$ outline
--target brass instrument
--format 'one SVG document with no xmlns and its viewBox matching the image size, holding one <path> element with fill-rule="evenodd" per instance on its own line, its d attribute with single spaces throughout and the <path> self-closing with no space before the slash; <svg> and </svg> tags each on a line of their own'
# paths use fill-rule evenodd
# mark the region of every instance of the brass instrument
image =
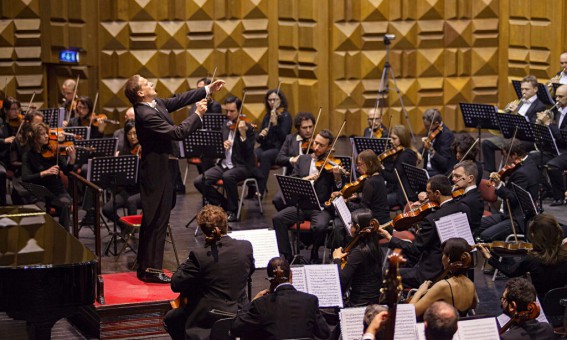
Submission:
<svg viewBox="0 0 567 340">
<path fill-rule="evenodd" d="M 518 114 L 519 110 L 520 107 L 523 100 L 523 96 L 521 99 L 517 99 L 512 101 L 506 105 L 504 109 L 504 113 L 514 114 Z M 512 111 L 512 106 L 513 108 L 515 105 L 515 107 Z"/>
<path fill-rule="evenodd" d="M 547 84 L 547 87 L 552 97 L 554 97 L 555 96 L 553 84 L 555 83 L 559 83 L 561 78 L 566 75 L 567 71 L 566 69 L 562 69 L 560 73 L 551 78 Z"/>
<path fill-rule="evenodd" d="M 537 115 L 536 123 L 542 125 L 548 125 L 553 121 L 554 117 L 554 115 L 553 111 L 560 103 L 560 101 L 556 101 L 556 102 L 553 106 L 546 110 L 541 112 L 538 112 Z"/>
</svg>

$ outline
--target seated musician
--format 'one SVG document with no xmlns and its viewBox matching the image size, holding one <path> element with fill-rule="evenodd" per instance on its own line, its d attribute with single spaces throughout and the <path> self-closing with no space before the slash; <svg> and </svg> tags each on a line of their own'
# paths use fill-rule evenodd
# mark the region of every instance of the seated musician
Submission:
<svg viewBox="0 0 567 340">
<path fill-rule="evenodd" d="M 454 134 L 444 123 L 440 112 L 436 109 L 427 109 L 423 114 L 423 122 L 427 136 L 422 138 L 423 146 L 420 151 L 423 156 L 424 167 L 428 172 L 430 176 L 447 173 L 453 161 L 454 154 L 451 151 L 451 146 L 454 140 Z"/>
<path fill-rule="evenodd" d="M 475 178 L 475 183 L 478 187 L 483 176 L 484 168 L 482 162 L 476 161 L 479 150 L 479 145 L 475 144 L 475 140 L 470 134 L 466 133 L 462 133 L 455 136 L 454 143 L 450 146 L 454 155 L 455 164 L 460 162 L 469 160 L 476 164 L 477 168 L 477 174 L 478 174 Z M 447 173 L 447 176 L 450 177 L 454 164 L 452 165 Z"/>
<path fill-rule="evenodd" d="M 4 206 L 7 204 L 6 199 L 6 193 L 7 171 L 9 169 L 10 149 L 12 143 L 14 142 L 17 131 L 21 123 L 21 105 L 19 101 L 12 97 L 6 97 L 2 103 L 2 108 L 0 114 L 0 206 Z"/>
<path fill-rule="evenodd" d="M 469 160 L 467 160 L 456 164 L 453 168 L 452 179 L 454 186 L 454 193 L 462 190 L 462 194 L 458 198 L 462 204 L 464 204 L 470 209 L 469 220 L 469 224 L 473 235 L 477 235 L 480 228 L 484 210 L 484 201 L 475 183 L 478 176 L 477 170 L 478 168 L 476 164 Z"/>
<path fill-rule="evenodd" d="M 225 157 L 220 163 L 209 169 L 204 173 L 205 179 L 203 182 L 203 174 L 198 176 L 194 181 L 194 185 L 200 193 L 204 195 L 208 202 L 212 204 L 221 206 L 227 211 L 228 217 L 228 221 L 232 222 L 237 220 L 236 216 L 238 207 L 238 190 L 237 186 L 238 182 L 254 176 L 256 172 L 256 166 L 254 156 L 254 134 L 253 127 L 248 123 L 242 119 L 238 119 L 242 103 L 240 99 L 236 97 L 229 97 L 224 101 L 227 120 L 222 129 L 222 133 L 224 141 Z M 226 198 L 216 189 L 213 187 L 219 179 L 223 180 L 224 191 L 226 192 Z M 235 126 L 238 120 L 238 127 Z"/>
<path fill-rule="evenodd" d="M 383 117 L 378 108 L 373 108 L 368 111 L 367 115 L 368 127 L 364 129 L 363 137 L 386 138 L 388 137 L 388 129 L 382 123 Z"/>
<path fill-rule="evenodd" d="M 469 213 L 468 207 L 460 203 L 452 198 L 452 187 L 451 183 L 447 177 L 443 175 L 437 175 L 430 178 L 428 182 L 426 191 L 430 202 L 439 204 L 439 208 L 425 216 L 416 235 L 415 240 L 411 243 L 391 235 L 386 229 L 380 228 L 379 231 L 383 237 L 389 241 L 388 247 L 391 249 L 401 248 L 408 261 L 405 268 L 399 268 L 404 286 L 412 288 L 418 288 L 425 280 L 433 280 L 439 276 L 443 271 L 441 247 L 440 240 L 435 225 L 435 221 L 440 218 L 446 216 L 459 212 Z"/>
<path fill-rule="evenodd" d="M 402 125 L 396 125 L 391 128 L 390 135 L 392 148 L 387 151 L 392 151 L 392 156 L 388 156 L 383 159 L 384 170 L 382 173 L 388 185 L 388 203 L 390 207 L 398 205 L 402 206 L 406 204 L 406 199 L 404 193 L 404 189 L 409 199 L 413 201 L 417 198 L 414 193 L 410 188 L 406 174 L 402 164 L 404 163 L 415 166 L 417 165 L 419 156 L 411 143 L 411 137 L 408 129 Z M 403 185 L 403 190 L 400 184 L 400 178 Z M 401 151 L 397 152 L 401 146 Z M 398 176 L 394 171 L 397 170 Z"/>
<path fill-rule="evenodd" d="M 125 138 L 124 133 L 124 128 L 118 128 L 113 134 L 113 138 L 117 138 L 118 142 L 116 155 L 117 154 L 118 155 L 122 149 L 124 145 Z M 124 122 L 125 126 L 128 121 L 135 121 L 135 115 L 133 107 L 129 107 L 125 112 L 124 117 Z"/>
<path fill-rule="evenodd" d="M 506 282 L 505 289 L 500 299 L 503 313 L 512 318 L 518 315 L 527 315 L 531 314 L 529 310 L 534 308 L 532 307 L 536 302 L 536 293 L 533 285 L 526 278 L 515 278 Z M 555 339 L 554 331 L 552 327 L 549 323 L 537 321 L 535 315 L 526 316 L 527 320 L 520 320 L 516 322 L 513 321 L 507 331 L 500 335 L 500 339 L 505 340 L 528 340 L 532 339 L 545 340 L 551 340 Z"/>
<path fill-rule="evenodd" d="M 443 301 L 436 301 L 425 311 L 424 318 L 424 334 L 426 340 L 450 340 L 454 339 L 454 335 L 458 329 L 459 316 L 455 307 Z"/>
<path fill-rule="evenodd" d="M 309 112 L 298 112 L 294 119 L 294 125 L 298 133 L 290 134 L 287 136 L 280 149 L 275 162 L 278 165 L 287 168 L 286 173 L 290 175 L 300 155 L 308 153 L 307 149 L 312 138 L 315 124 L 315 117 Z M 279 211 L 285 208 L 285 205 L 280 191 L 273 197 L 273 203 L 277 210 Z"/>
<path fill-rule="evenodd" d="M 521 88 L 522 96 L 520 100 L 516 100 L 510 103 L 504 108 L 504 113 L 517 114 L 524 116 L 530 123 L 536 123 L 536 113 L 545 110 L 545 104 L 539 100 L 537 96 L 538 86 L 538 82 L 535 76 L 530 75 L 523 78 L 521 82 Z M 488 172 L 496 172 L 495 153 L 504 147 L 505 139 L 501 136 L 488 138 L 483 140 L 481 144 L 485 167 Z M 524 148 L 529 149 L 527 142 Z"/>
<path fill-rule="evenodd" d="M 567 84 L 567 52 L 563 52 L 560 56 L 559 61 L 560 59 L 560 69 L 553 78 L 550 79 L 549 84 Z"/>
<path fill-rule="evenodd" d="M 57 209 L 59 218 L 59 223 L 68 230 L 70 226 L 70 210 L 72 202 L 71 196 L 67 192 L 59 175 L 60 171 L 67 173 L 73 170 L 76 159 L 76 154 L 74 146 L 68 146 L 64 150 L 68 155 L 68 160 L 60 155 L 55 144 L 50 147 L 49 132 L 49 128 L 45 123 L 40 123 L 32 126 L 33 138 L 29 149 L 24 152 L 22 158 L 22 181 L 29 182 L 43 186 L 54 195 L 46 202 Z"/>
<path fill-rule="evenodd" d="M 537 197 L 537 193 L 539 181 L 539 171 L 536 164 L 527 156 L 522 144 L 517 140 L 508 142 L 503 151 L 504 158 L 507 158 L 509 163 L 510 175 L 507 176 L 505 186 L 500 175 L 496 172 L 492 172 L 489 177 L 495 186 L 497 195 L 503 202 L 501 211 L 490 216 L 484 216 L 481 221 L 481 226 L 478 234 L 480 239 L 484 242 L 491 242 L 495 240 L 503 240 L 513 232 L 510 216 L 513 216 L 513 220 L 516 231 L 521 234 L 524 230 L 524 213 L 514 193 L 512 183 L 514 183 L 531 194 L 532 198 Z M 508 211 L 508 202 L 512 212 Z M 509 153 L 508 157 L 505 156 Z"/>
<path fill-rule="evenodd" d="M 76 106 L 77 116 L 70 119 L 68 123 L 64 122 L 62 126 L 77 127 L 91 127 L 89 139 L 102 138 L 104 135 L 104 131 L 106 124 L 103 120 L 92 118 L 94 108 L 92 100 L 88 97 L 84 96 L 80 96 L 76 102 Z"/>
<path fill-rule="evenodd" d="M 529 224 L 527 232 L 527 237 L 531 242 L 533 249 L 525 256 L 518 258 L 520 259 L 505 257 L 501 263 L 484 245 L 479 245 L 482 255 L 487 259 L 489 264 L 496 268 L 509 277 L 515 277 L 524 275 L 529 272 L 533 283 L 537 292 L 539 299 L 542 300 L 549 290 L 556 288 L 567 286 L 567 244 L 562 244 L 564 234 L 556 219 L 552 215 L 546 214 L 539 214 Z"/>
<path fill-rule="evenodd" d="M 328 325 L 319 310 L 319 302 L 316 296 L 296 290 L 292 284 L 292 274 L 289 263 L 283 258 L 276 257 L 270 260 L 267 267 L 268 280 L 270 281 L 270 289 L 260 291 L 238 314 L 230 331 L 230 335 L 247 339 L 327 339 L 330 333 Z"/>
<path fill-rule="evenodd" d="M 383 331 L 385 328 L 386 322 L 385 322 L 388 318 L 388 308 L 384 306 L 376 304 L 367 306 L 364 313 L 363 324 L 363 334 L 360 340 L 368 340 L 383 339 Z"/>
<path fill-rule="evenodd" d="M 352 248 L 347 252 L 342 248 L 335 249 L 333 253 L 333 262 L 339 266 L 339 277 L 343 294 L 350 292 L 344 306 L 351 307 L 368 305 L 377 302 L 380 294 L 379 288 L 382 283 L 382 255 L 378 245 L 379 235 L 377 231 L 363 234 Z M 373 218 L 371 209 L 360 209 L 352 212 L 352 224 L 351 228 L 353 235 L 368 227 L 371 219 Z M 344 267 L 340 264 L 344 260 Z"/>
<path fill-rule="evenodd" d="M 133 183 L 132 185 L 125 187 L 121 187 L 117 188 L 114 194 L 114 197 L 107 201 L 107 202 L 102 209 L 102 213 L 108 220 L 113 221 L 119 217 L 116 214 L 116 209 L 126 208 L 126 215 L 136 215 L 138 210 L 142 208 L 138 183 Z M 140 157 L 141 153 L 141 148 L 136 134 L 135 121 L 127 121 L 124 128 L 124 135 L 123 148 L 119 151 L 119 155 L 135 155 Z"/>
<path fill-rule="evenodd" d="M 281 148 L 286 138 L 291 132 L 292 118 L 288 111 L 286 97 L 281 91 L 275 90 L 269 90 L 264 98 L 264 102 L 266 110 L 257 139 L 259 147 L 255 149 L 255 154 L 259 164 L 261 176 L 258 181 L 258 193 L 261 197 L 264 195 L 269 174 L 272 166 L 276 164 L 276 159 Z"/>
<path fill-rule="evenodd" d="M 246 288 L 249 280 L 255 268 L 252 245 L 249 241 L 232 239 L 227 233 L 227 216 L 221 207 L 207 205 L 197 214 L 197 223 L 205 236 L 205 245 L 191 249 L 188 258 L 177 270 L 171 278 L 171 289 L 175 292 L 179 292 L 187 303 L 166 313 L 164 323 L 166 329 L 173 339 L 209 339 L 210 329 L 218 317 L 210 313 L 211 309 L 217 309 L 225 312 L 236 313 L 244 304 L 247 297 Z"/>
<path fill-rule="evenodd" d="M 66 113 L 65 117 L 73 117 L 76 107 L 70 107 L 73 103 L 73 99 L 76 94 L 75 92 L 77 84 L 75 79 L 68 78 L 64 80 L 64 81 L 61 85 L 62 105 Z M 74 106 L 76 106 L 76 102 L 75 104 Z"/>
<path fill-rule="evenodd" d="M 295 165 L 291 176 L 298 177 L 313 181 L 316 193 L 321 204 L 329 199 L 332 191 L 341 187 L 342 183 L 341 175 L 341 171 L 339 167 L 333 167 L 332 171 L 322 170 L 317 168 L 317 162 L 323 163 L 333 144 L 334 136 L 330 131 L 325 129 L 320 131 L 316 136 L 313 142 L 313 154 L 301 155 Z M 329 222 L 331 218 L 331 212 L 330 207 L 323 210 L 306 210 L 300 209 L 298 217 L 296 207 L 290 206 L 280 211 L 273 219 L 273 223 L 276 234 L 279 252 L 283 256 L 290 262 L 292 258 L 292 250 L 289 240 L 288 229 L 298 221 L 309 220 L 311 223 L 311 230 L 313 234 L 313 246 L 311 252 L 311 262 L 320 263 L 318 252 L 318 248 L 323 245 Z"/>
<path fill-rule="evenodd" d="M 461 238 L 451 238 L 442 243 L 441 247 L 442 253 L 442 261 L 444 270 L 443 274 L 437 278 L 437 282 L 433 282 L 428 280 L 421 284 L 421 285 L 410 301 L 411 304 L 415 305 L 416 315 L 419 319 L 424 313 L 427 308 L 437 301 L 444 301 L 450 304 L 458 310 L 461 316 L 466 316 L 468 311 L 476 305 L 475 287 L 473 282 L 466 276 L 471 263 L 470 247 L 465 239 Z M 448 276 L 447 278 L 441 276 Z"/>
</svg>

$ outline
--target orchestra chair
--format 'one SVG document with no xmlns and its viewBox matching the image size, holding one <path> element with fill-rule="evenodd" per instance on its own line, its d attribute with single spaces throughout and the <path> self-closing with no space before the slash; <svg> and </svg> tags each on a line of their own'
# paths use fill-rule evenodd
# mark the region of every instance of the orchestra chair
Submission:
<svg viewBox="0 0 567 340">
<path fill-rule="evenodd" d="M 485 179 L 481 179 L 480 183 L 478 187 L 479 192 L 482 198 L 485 202 L 485 207 L 484 211 L 483 216 L 491 216 L 491 210 L 490 208 L 493 203 L 497 202 L 498 198 L 496 194 L 496 190 L 494 186 L 490 185 L 489 180 Z"/>
<path fill-rule="evenodd" d="M 136 254 L 135 247 L 130 244 L 130 240 L 134 237 L 135 233 L 139 231 L 141 225 L 142 219 L 142 214 L 135 215 L 123 216 L 119 218 L 118 222 L 121 226 L 123 233 L 125 233 L 124 245 L 116 256 L 115 260 L 116 262 L 121 255 L 129 246 Z M 172 246 L 178 267 L 180 264 L 178 254 L 173 236 L 172 237 L 171 227 L 169 223 L 168 226 L 166 241 L 172 244 Z M 135 261 L 132 267 L 135 267 L 136 263 Z M 123 231 L 127 230 L 127 234 Z"/>
<path fill-rule="evenodd" d="M 238 182 L 237 186 L 242 188 L 238 204 L 238 208 L 236 218 L 240 221 L 240 217 L 245 198 L 248 192 L 250 186 L 258 188 L 258 181 L 253 177 L 251 177 L 244 180 L 245 181 Z M 224 184 L 222 179 L 218 179 L 215 185 L 224 195 Z M 262 198 L 256 194 L 256 198 L 260 209 L 261 216 L 264 213 L 262 203 Z"/>
<path fill-rule="evenodd" d="M 330 231 L 333 230 L 334 225 L 334 221 L 335 220 L 331 219 L 327 228 L 323 245 L 324 253 L 323 251 L 322 263 L 326 265 L 327 255 L 327 244 Z M 296 252 L 296 238 L 300 236 L 297 234 L 297 224 L 295 223 L 287 229 L 291 232 L 292 236 L 290 240 L 292 248 L 292 255 L 298 255 Z M 311 222 L 308 220 L 304 220 L 300 225 L 300 233 L 311 233 Z"/>
<path fill-rule="evenodd" d="M 561 287 L 559 288 L 551 289 L 545 296 L 541 302 L 541 306 L 545 315 L 549 322 L 553 327 L 560 327 L 563 325 L 563 321 L 565 317 L 565 313 L 567 302 L 567 287 Z M 563 300 L 565 302 L 560 302 Z"/>
</svg>

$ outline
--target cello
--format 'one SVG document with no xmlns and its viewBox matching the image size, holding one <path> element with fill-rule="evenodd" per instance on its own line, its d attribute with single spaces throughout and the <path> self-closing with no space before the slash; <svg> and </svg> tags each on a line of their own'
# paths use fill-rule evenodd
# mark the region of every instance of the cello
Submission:
<svg viewBox="0 0 567 340">
<path fill-rule="evenodd" d="M 405 263 L 406 259 L 401 255 L 401 249 L 397 248 L 396 247 L 388 257 L 388 266 L 381 290 L 381 294 L 379 302 L 388 306 L 388 316 L 384 331 L 384 340 L 393 340 L 395 333 L 395 322 L 397 305 L 400 299 L 401 293 L 403 289 L 402 282 L 402 278 L 399 269 L 400 265 Z"/>
</svg>

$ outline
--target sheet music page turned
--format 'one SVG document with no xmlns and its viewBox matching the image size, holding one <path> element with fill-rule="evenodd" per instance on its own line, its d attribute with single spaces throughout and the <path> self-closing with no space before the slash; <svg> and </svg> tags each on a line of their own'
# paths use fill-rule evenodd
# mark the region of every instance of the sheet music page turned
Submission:
<svg viewBox="0 0 567 340">
<path fill-rule="evenodd" d="M 339 197 L 332 201 L 332 202 L 335 209 L 338 213 L 344 225 L 345 229 L 347 233 L 350 237 L 353 237 L 351 230 L 352 220 L 351 213 L 342 197 Z"/>
<path fill-rule="evenodd" d="M 337 265 L 333 264 L 326 264 L 322 265 L 312 265 L 306 266 L 306 274 L 308 293 L 312 294 L 318 297 L 320 307 L 343 307 L 343 302 Z"/>
<path fill-rule="evenodd" d="M 406 340 L 417 339 L 416 326 L 416 321 L 415 306 L 412 304 L 397 304 L 394 334 L 394 340 Z"/>
<path fill-rule="evenodd" d="M 353 308 L 347 308 L 341 309 L 339 313 L 341 332 L 341 336 L 342 340 L 359 340 L 363 333 L 363 322 L 364 314 L 366 307 L 357 307 Z"/>
<path fill-rule="evenodd" d="M 459 212 L 439 218 L 435 223 L 441 243 L 448 239 L 458 237 L 464 238 L 469 244 L 475 244 L 469 224 L 468 219 L 466 213 Z"/>
<path fill-rule="evenodd" d="M 279 255 L 277 242 L 275 234 L 275 230 L 263 229 L 256 229 L 254 230 L 244 230 L 229 232 L 229 236 L 235 239 L 249 241 L 252 245 L 256 268 L 266 268 L 270 260 L 274 257 L 278 257 Z"/>
<path fill-rule="evenodd" d="M 305 271 L 306 271 L 305 266 L 291 266 L 292 278 L 292 283 L 296 290 L 301 291 L 309 294 L 306 281 L 306 275 Z"/>
</svg>

